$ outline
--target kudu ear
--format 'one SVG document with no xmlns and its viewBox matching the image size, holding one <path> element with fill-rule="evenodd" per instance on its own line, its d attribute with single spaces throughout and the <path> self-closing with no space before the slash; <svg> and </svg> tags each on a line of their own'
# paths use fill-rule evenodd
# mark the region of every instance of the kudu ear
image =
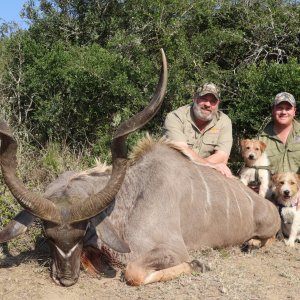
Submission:
<svg viewBox="0 0 300 300">
<path fill-rule="evenodd" d="M 123 253 L 129 253 L 130 249 L 128 245 L 124 240 L 120 238 L 111 223 L 106 219 L 104 219 L 101 223 L 96 226 L 96 231 L 97 235 L 102 241 L 103 242 L 112 249 L 118 252 Z"/>
<path fill-rule="evenodd" d="M 0 232 L 0 243 L 3 243 L 8 241 L 18 236 L 27 231 L 27 227 L 32 224 L 35 218 L 35 216 L 25 210 L 24 210 L 17 214 L 15 218 L 6 225 Z"/>
<path fill-rule="evenodd" d="M 113 226 L 107 218 L 105 213 L 102 213 L 97 216 L 91 219 L 90 221 L 91 223 L 94 227 L 97 235 L 101 240 L 104 243 L 110 248 L 120 253 L 129 253 L 130 249 L 127 243 L 121 238 L 119 236 Z"/>
</svg>

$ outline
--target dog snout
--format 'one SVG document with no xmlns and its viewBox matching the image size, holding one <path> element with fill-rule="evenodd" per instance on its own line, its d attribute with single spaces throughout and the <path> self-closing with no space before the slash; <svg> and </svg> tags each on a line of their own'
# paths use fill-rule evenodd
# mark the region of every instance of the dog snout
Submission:
<svg viewBox="0 0 300 300">
<path fill-rule="evenodd" d="M 288 190 L 284 190 L 283 193 L 284 196 L 289 196 L 290 195 L 290 191 Z"/>
<path fill-rule="evenodd" d="M 248 158 L 251 160 L 255 159 L 255 155 L 254 154 L 250 154 L 249 153 Z"/>
</svg>

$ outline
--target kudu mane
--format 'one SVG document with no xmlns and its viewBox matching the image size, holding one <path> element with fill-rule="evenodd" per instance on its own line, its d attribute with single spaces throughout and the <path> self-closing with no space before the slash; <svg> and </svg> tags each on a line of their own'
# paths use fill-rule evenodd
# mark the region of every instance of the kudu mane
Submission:
<svg viewBox="0 0 300 300">
<path fill-rule="evenodd" d="M 156 145 L 165 145 L 171 148 L 176 150 L 185 156 L 183 152 L 182 151 L 181 147 L 175 144 L 171 141 L 163 137 L 158 139 L 153 138 L 148 132 L 145 137 L 138 141 L 136 145 L 134 147 L 131 154 L 129 155 L 130 159 L 130 165 L 133 165 L 137 163 L 143 156 L 149 152 L 153 151 Z"/>
<path fill-rule="evenodd" d="M 45 195 L 48 199 L 58 198 L 62 196 L 73 196 L 77 198 L 82 198 L 97 192 L 107 183 L 112 171 L 112 166 L 106 164 L 106 162 L 103 163 L 97 158 L 95 167 L 82 171 L 78 172 L 67 171 L 50 184 L 47 188 Z M 165 145 L 182 153 L 180 148 L 170 141 L 164 138 L 155 139 L 148 132 L 134 147 L 129 155 L 130 159 L 129 163 L 131 167 L 135 165 L 146 155 L 155 149 L 159 145 Z"/>
<path fill-rule="evenodd" d="M 93 194 L 99 192 L 103 188 L 112 172 L 112 167 L 100 162 L 98 159 L 96 162 L 96 166 L 92 168 L 79 172 L 68 171 L 61 175 L 47 187 L 44 196 L 49 199 L 55 200 L 53 199 L 66 199 L 70 202 L 78 201 L 79 199 L 83 199 Z M 97 182 L 103 182 L 100 188 L 97 188 Z"/>
</svg>

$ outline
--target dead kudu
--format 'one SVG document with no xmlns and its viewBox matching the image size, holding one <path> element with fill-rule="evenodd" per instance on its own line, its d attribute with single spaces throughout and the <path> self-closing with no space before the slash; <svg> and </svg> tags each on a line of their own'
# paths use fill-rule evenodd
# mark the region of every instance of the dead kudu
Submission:
<svg viewBox="0 0 300 300">
<path fill-rule="evenodd" d="M 140 143 L 128 164 L 125 148 L 125 139 L 128 133 L 138 129 L 150 119 L 158 109 L 166 87 L 166 62 L 163 54 L 163 66 L 159 85 L 151 103 L 156 107 L 145 119 L 143 113 L 119 128 L 112 142 L 113 164 L 112 172 L 101 170 L 97 168 L 77 174 L 70 172 L 64 173 L 48 187 L 42 198 L 25 189 L 15 176 L 16 162 L 16 144 L 9 129 L 2 125 L 0 132 L 2 142 L 0 156 L 2 171 L 5 181 L 14 196 L 25 209 L 0 233 L 0 242 L 6 241 L 24 232 L 35 216 L 43 220 L 45 234 L 49 240 L 53 256 L 52 276 L 55 281 L 67 286 L 75 283 L 79 275 L 80 263 L 80 256 L 83 252 L 90 263 L 94 263 L 95 269 L 99 267 L 101 257 L 105 257 L 111 263 L 121 263 L 126 264 L 125 278 L 128 284 L 137 285 L 172 279 L 181 274 L 204 269 L 205 265 L 197 261 L 190 262 L 188 250 L 196 250 L 205 247 L 220 247 L 241 244 L 252 239 L 257 239 L 263 244 L 275 235 L 280 226 L 280 220 L 277 210 L 273 204 L 255 193 L 236 179 L 227 178 L 212 168 L 195 164 L 189 160 L 167 141 L 152 142 L 149 138 Z"/>
</svg>

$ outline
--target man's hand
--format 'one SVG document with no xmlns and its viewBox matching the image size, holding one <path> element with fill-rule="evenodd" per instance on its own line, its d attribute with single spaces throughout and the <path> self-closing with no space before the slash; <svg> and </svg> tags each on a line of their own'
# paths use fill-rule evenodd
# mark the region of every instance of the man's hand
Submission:
<svg viewBox="0 0 300 300">
<path fill-rule="evenodd" d="M 232 178 L 233 176 L 231 171 L 226 164 L 222 163 L 212 164 L 211 163 L 207 165 L 215 169 L 220 172 L 224 175 L 229 178 Z"/>
<path fill-rule="evenodd" d="M 205 159 L 200 156 L 185 143 L 183 142 L 173 142 L 183 154 L 187 156 L 190 160 L 197 164 L 199 164 L 209 166 L 217 170 L 227 177 L 232 178 L 233 176 L 230 169 L 227 167 L 226 163 L 228 159 L 228 155 L 224 152 L 220 151 L 216 153 Z M 220 160 L 225 162 L 219 162 Z"/>
</svg>

